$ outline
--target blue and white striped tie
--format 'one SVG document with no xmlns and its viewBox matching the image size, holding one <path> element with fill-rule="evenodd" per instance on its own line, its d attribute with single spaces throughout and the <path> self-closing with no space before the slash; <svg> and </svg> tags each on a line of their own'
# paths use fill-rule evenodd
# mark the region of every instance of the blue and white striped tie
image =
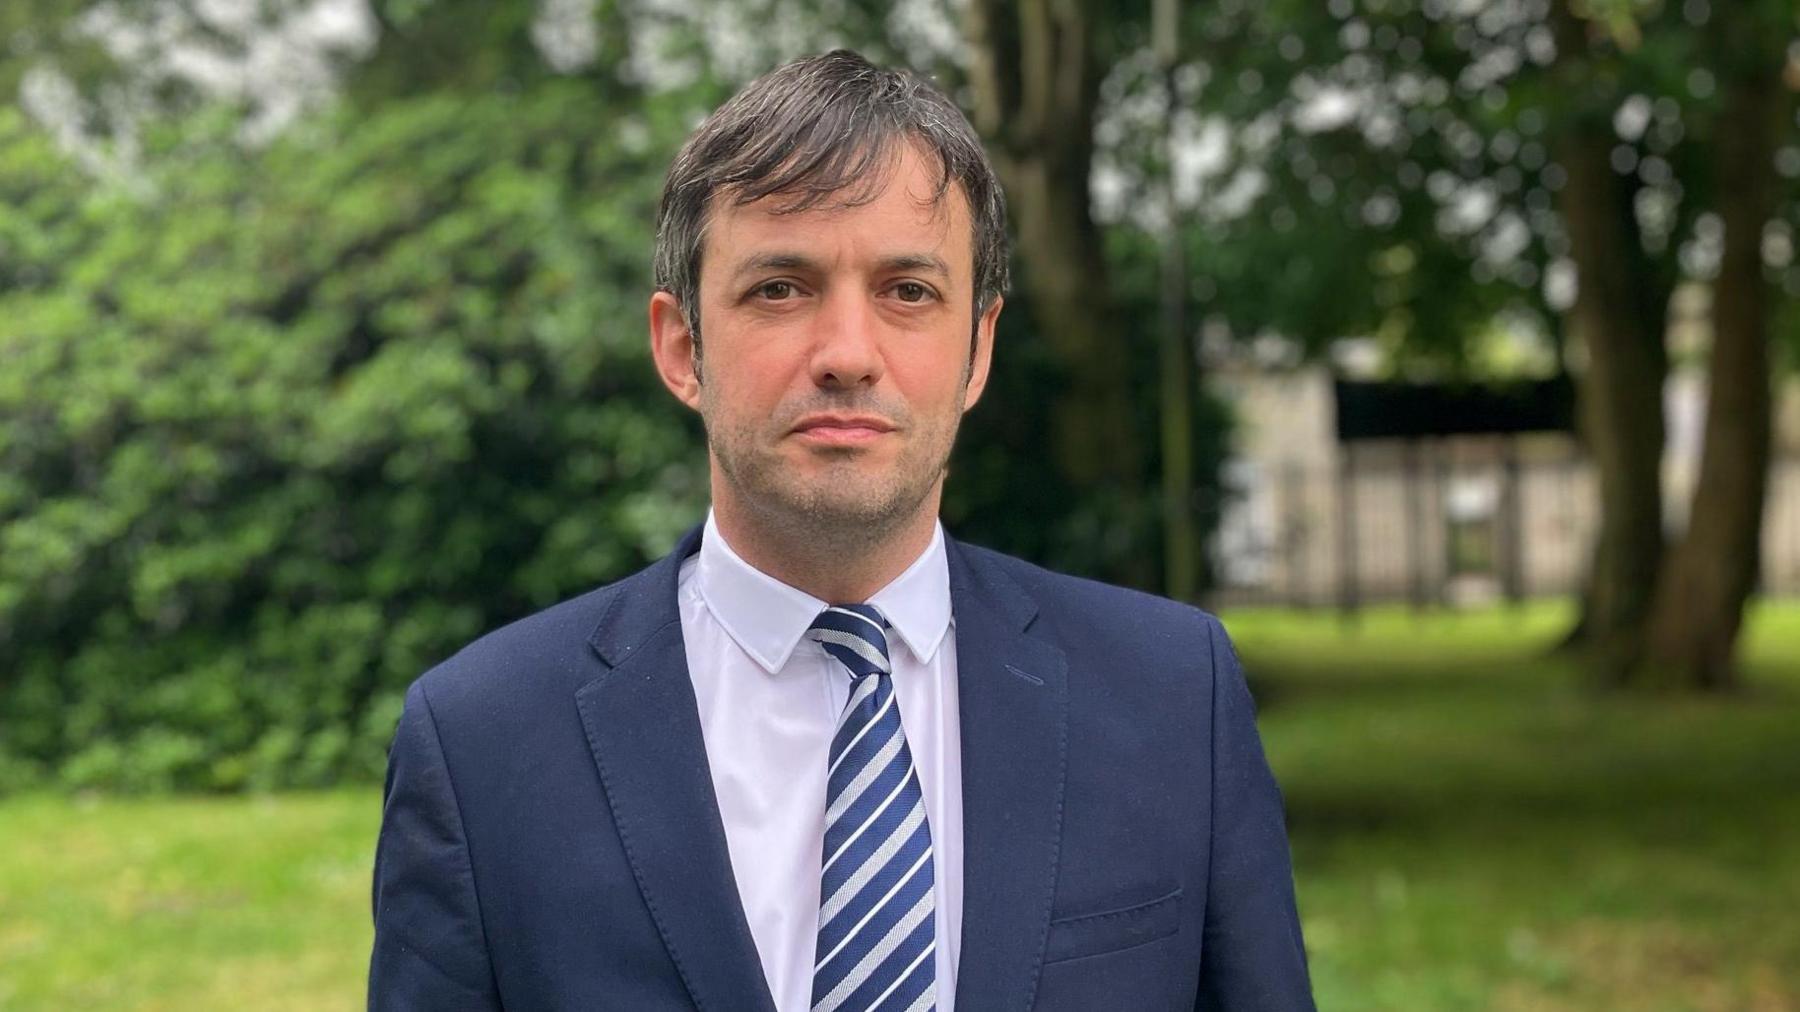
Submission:
<svg viewBox="0 0 1800 1012">
<path fill-rule="evenodd" d="M 819 925 L 812 995 L 812 1012 L 883 1010 L 914 1012 L 935 1009 L 935 937 L 933 848 L 922 795 L 894 695 L 883 616 L 871 605 L 830 606 L 814 621 L 807 634 L 848 669 L 853 685 L 830 749 Z"/>
</svg>

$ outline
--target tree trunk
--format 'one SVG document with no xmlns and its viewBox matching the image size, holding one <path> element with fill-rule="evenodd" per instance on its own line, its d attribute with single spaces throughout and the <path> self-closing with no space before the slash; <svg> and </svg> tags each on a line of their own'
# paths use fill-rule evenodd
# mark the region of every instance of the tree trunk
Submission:
<svg viewBox="0 0 1800 1012">
<path fill-rule="evenodd" d="M 1193 601 L 1199 589 L 1200 533 L 1194 510 L 1193 451 L 1193 396 L 1197 383 L 1194 352 L 1187 325 L 1188 280 L 1182 240 L 1185 217 L 1177 195 L 1176 178 L 1179 146 L 1174 112 L 1180 100 L 1175 76 L 1179 58 L 1180 0 L 1154 0 L 1153 23 L 1163 93 L 1168 113 L 1165 124 L 1166 163 L 1160 182 L 1166 212 L 1162 237 L 1161 322 L 1159 337 L 1161 453 L 1164 563 L 1163 593 L 1176 600 Z"/>
<path fill-rule="evenodd" d="M 1069 377 L 1053 416 L 1052 451 L 1055 462 L 1080 490 L 1138 489 L 1144 477 L 1144 459 L 1130 395 L 1130 335 L 1117 332 L 1100 237 L 1091 215 L 1089 183 L 1098 74 L 1091 41 L 1089 12 L 1080 3 L 1045 0 L 971 0 L 967 10 L 967 33 L 975 125 L 985 137 L 1006 191 L 1026 290 L 1036 323 Z"/>
<path fill-rule="evenodd" d="M 1779 61 L 1771 60 L 1764 66 L 1725 80 L 1725 101 L 1714 136 L 1719 208 L 1725 227 L 1724 249 L 1713 293 L 1709 393 L 1701 464 L 1685 538 L 1670 555 L 1658 584 L 1652 622 L 1646 632 L 1647 659 L 1643 680 L 1718 691 L 1734 685 L 1734 650 L 1746 602 L 1756 583 L 1771 440 L 1771 399 L 1768 296 L 1761 257 L 1761 234 L 1772 209 L 1774 185 L 1772 158 L 1780 108 Z"/>
<path fill-rule="evenodd" d="M 1599 479 L 1599 529 L 1582 620 L 1587 645 L 1593 647 L 1604 679 L 1616 682 L 1636 661 L 1637 638 L 1648 612 L 1663 545 L 1660 468 L 1665 439 L 1662 394 L 1668 366 L 1663 340 L 1666 306 L 1643 267 L 1635 226 L 1627 224 L 1629 190 L 1610 167 L 1608 145 L 1603 135 L 1569 140 L 1562 161 L 1570 179 L 1562 192 L 1562 211 L 1580 278 L 1572 321 L 1587 350 L 1587 366 L 1579 394 L 1580 426 Z"/>
<path fill-rule="evenodd" d="M 1612 685 L 1626 680 L 1637 661 L 1663 548 L 1660 468 L 1665 436 L 1662 395 L 1668 367 L 1664 342 L 1669 288 L 1644 252 L 1633 208 L 1634 185 L 1611 168 L 1610 105 L 1600 100 L 1565 125 L 1558 149 L 1559 160 L 1568 178 L 1557 199 L 1580 280 L 1569 323 L 1588 353 L 1578 397 L 1581 431 L 1599 478 L 1599 529 L 1580 622 L 1582 645 L 1591 649 L 1601 680 Z M 1586 25 L 1559 3 L 1555 21 L 1563 84 L 1572 95 L 1596 96 L 1587 73 Z"/>
</svg>

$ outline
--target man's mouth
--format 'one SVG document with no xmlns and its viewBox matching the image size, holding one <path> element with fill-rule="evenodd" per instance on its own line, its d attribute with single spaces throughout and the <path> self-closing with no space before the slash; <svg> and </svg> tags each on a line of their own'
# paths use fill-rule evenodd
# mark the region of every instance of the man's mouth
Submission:
<svg viewBox="0 0 1800 1012">
<path fill-rule="evenodd" d="M 869 443 L 894 430 L 895 426 L 879 416 L 865 415 L 815 414 L 806 416 L 795 425 L 793 431 L 807 442 L 837 446 L 851 446 Z"/>
</svg>

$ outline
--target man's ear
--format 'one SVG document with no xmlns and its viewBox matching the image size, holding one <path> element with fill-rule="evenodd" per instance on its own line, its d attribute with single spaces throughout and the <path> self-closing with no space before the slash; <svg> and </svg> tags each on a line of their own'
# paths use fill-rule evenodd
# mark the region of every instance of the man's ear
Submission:
<svg viewBox="0 0 1800 1012">
<path fill-rule="evenodd" d="M 652 295 L 648 306 L 651 349 L 657 371 L 664 384 L 678 400 L 692 408 L 699 409 L 700 379 L 697 344 L 678 301 L 670 292 L 658 291 Z"/>
<path fill-rule="evenodd" d="M 967 411 L 975 405 L 984 391 L 991 365 L 996 324 L 1004 302 L 1003 298 L 996 296 L 992 303 L 982 312 L 976 323 L 969 379 L 965 390 L 963 411 Z"/>
</svg>

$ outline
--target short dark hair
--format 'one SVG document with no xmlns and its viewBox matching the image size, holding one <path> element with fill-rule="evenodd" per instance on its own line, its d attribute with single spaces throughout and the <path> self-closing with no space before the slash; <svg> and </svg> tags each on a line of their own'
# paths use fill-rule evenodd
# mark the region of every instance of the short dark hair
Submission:
<svg viewBox="0 0 1800 1012">
<path fill-rule="evenodd" d="M 751 82 L 706 119 L 685 143 L 667 172 L 659 211 L 654 263 L 655 287 L 674 295 L 697 341 L 700 327 L 698 296 L 701 252 L 713 197 L 726 192 L 740 206 L 775 194 L 792 198 L 779 208 L 786 213 L 815 207 L 837 194 L 837 206 L 856 206 L 880 195 L 898 140 L 911 141 L 942 170 L 933 200 L 940 200 L 954 182 L 968 201 L 972 220 L 975 308 L 978 315 L 1008 288 L 1008 247 L 1003 193 L 976 134 L 961 110 L 931 83 L 907 71 L 885 69 L 846 49 L 794 60 Z"/>
</svg>

